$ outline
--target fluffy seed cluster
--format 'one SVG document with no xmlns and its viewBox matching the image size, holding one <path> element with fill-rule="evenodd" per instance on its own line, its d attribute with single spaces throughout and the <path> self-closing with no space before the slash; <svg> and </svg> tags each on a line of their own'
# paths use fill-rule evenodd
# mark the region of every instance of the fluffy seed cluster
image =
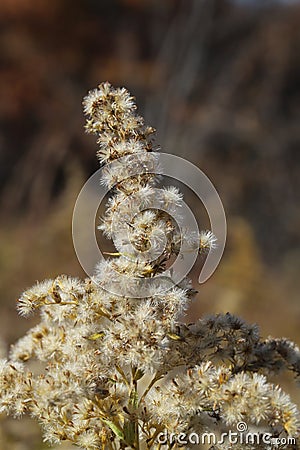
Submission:
<svg viewBox="0 0 300 450">
<path fill-rule="evenodd" d="M 183 198 L 176 188 L 161 189 L 159 198 L 156 189 L 158 162 L 151 137 L 155 130 L 144 126 L 142 118 L 136 115 L 134 100 L 125 89 L 116 89 L 104 82 L 88 94 L 83 103 L 87 119 L 86 130 L 98 136 L 98 158 L 105 169 L 103 181 L 113 191 L 100 227 L 107 237 L 112 239 L 119 250 L 99 265 L 95 278 L 83 281 L 65 276 L 40 283 L 24 292 L 18 302 L 19 313 L 25 317 L 38 310 L 41 322 L 10 348 L 9 358 L 0 361 L 0 411 L 18 417 L 26 413 L 37 419 L 42 427 L 45 441 L 55 445 L 66 440 L 85 450 L 170 448 L 172 444 L 158 442 L 159 433 L 204 433 L 212 430 L 217 433 L 232 429 L 241 421 L 271 435 L 297 438 L 299 431 L 299 415 L 296 407 L 282 390 L 268 381 L 267 377 L 287 368 L 300 375 L 300 350 L 287 339 L 261 340 L 258 329 L 229 314 L 206 317 L 193 324 L 186 325 L 180 321 L 194 292 L 188 279 L 176 286 L 168 277 L 158 277 L 172 257 L 179 254 L 183 240 L 193 248 L 197 245 L 200 253 L 208 253 L 215 245 L 215 237 L 208 231 L 202 232 L 198 241 L 186 230 L 183 236 L 172 216 L 180 210 Z M 144 299 L 137 293 L 144 279 L 154 279 Z M 212 448 L 231 449 L 227 441 Z M 267 448 L 260 444 L 235 448 Z M 132 291 L 133 295 L 121 295 L 125 288 Z M 39 370 L 30 361 L 41 361 Z M 166 207 L 159 210 L 159 201 Z"/>
</svg>

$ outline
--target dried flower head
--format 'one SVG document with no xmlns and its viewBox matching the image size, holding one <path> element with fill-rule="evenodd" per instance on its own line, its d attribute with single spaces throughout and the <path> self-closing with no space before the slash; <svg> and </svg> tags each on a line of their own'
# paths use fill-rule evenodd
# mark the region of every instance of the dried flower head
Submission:
<svg viewBox="0 0 300 450">
<path fill-rule="evenodd" d="M 102 83 L 85 97 L 83 105 L 87 117 L 86 130 L 97 135 L 98 155 L 101 164 L 107 165 L 103 181 L 112 191 L 100 228 L 108 238 L 114 238 L 117 230 L 122 251 L 111 254 L 107 261 L 99 263 L 95 279 L 80 280 L 65 276 L 43 282 L 24 292 L 17 303 L 20 314 L 26 316 L 38 310 L 41 318 L 40 323 L 33 328 L 11 348 L 8 360 L 0 361 L 0 411 L 18 417 L 26 413 L 37 419 L 42 427 L 45 441 L 54 444 L 67 440 L 83 449 L 148 449 L 177 447 L 167 441 L 161 444 L 159 437 L 161 433 L 198 433 L 214 432 L 216 436 L 231 430 L 241 421 L 271 435 L 297 438 L 299 431 L 299 415 L 296 407 L 282 390 L 268 381 L 268 376 L 275 374 L 286 367 L 300 374 L 300 353 L 298 348 L 286 339 L 261 340 L 258 329 L 229 314 L 205 317 L 190 325 L 179 322 L 194 292 L 188 279 L 176 286 L 168 277 L 157 277 L 171 258 L 178 255 L 181 239 L 195 246 L 195 237 L 186 230 L 180 235 L 177 225 L 168 212 L 151 207 L 155 192 L 157 158 L 145 158 L 154 151 L 152 138 L 153 128 L 144 126 L 142 118 L 137 115 L 134 100 L 125 88 L 115 89 L 108 83 Z M 176 188 L 161 189 L 163 200 L 171 213 L 180 210 L 183 197 Z M 216 239 L 210 231 L 203 231 L 197 244 L 201 253 L 207 253 L 215 247 Z M 146 279 L 154 279 L 146 299 L 120 294 L 129 289 L 136 293 Z M 42 361 L 41 370 L 37 373 L 31 372 L 28 362 L 33 359 Z M 245 449 L 266 448 L 263 443 L 235 447 Z M 227 439 L 210 448 L 231 448 Z M 119 286 L 119 295 L 113 294 L 110 287 Z M 164 252 L 158 252 L 163 242 Z M 180 447 L 190 448 L 188 442 Z"/>
</svg>

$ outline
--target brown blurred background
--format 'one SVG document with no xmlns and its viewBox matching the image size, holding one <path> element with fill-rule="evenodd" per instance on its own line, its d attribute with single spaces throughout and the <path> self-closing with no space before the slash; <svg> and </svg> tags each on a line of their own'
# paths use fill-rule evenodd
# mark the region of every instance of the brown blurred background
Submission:
<svg viewBox="0 0 300 450">
<path fill-rule="evenodd" d="M 37 281 L 63 273 L 84 276 L 74 253 L 71 235 L 71 222 L 73 206 L 83 182 L 98 168 L 95 139 L 84 134 L 81 101 L 86 92 L 105 79 L 118 86 L 126 86 L 137 99 L 140 114 L 158 130 L 157 142 L 164 151 L 183 156 L 198 165 L 213 181 L 224 204 L 228 222 L 228 240 L 225 253 L 217 272 L 201 289 L 186 319 L 191 321 L 206 313 L 230 311 L 260 325 L 263 336 L 286 336 L 300 342 L 299 264 L 300 260 L 299 162 L 300 152 L 300 4 L 295 2 L 204 0 L 29 0 L 1 0 L 0 7 L 0 268 L 1 309 L 0 328 L 4 346 L 22 335 L 33 322 L 18 318 L 14 302 L 22 291 Z M 27 427 L 25 437 L 17 431 L 15 423 L 4 421 L 0 449 L 40 449 L 36 428 Z M 193 211 L 199 207 L 193 202 Z"/>
</svg>

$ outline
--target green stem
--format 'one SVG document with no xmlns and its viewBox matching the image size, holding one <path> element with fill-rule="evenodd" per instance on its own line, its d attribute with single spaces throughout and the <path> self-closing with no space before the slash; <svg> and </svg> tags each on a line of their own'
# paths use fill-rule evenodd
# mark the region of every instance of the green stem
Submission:
<svg viewBox="0 0 300 450">
<path fill-rule="evenodd" d="M 145 390 L 139 401 L 139 406 L 141 403 L 147 395 L 150 390 L 155 383 L 160 380 L 163 376 L 162 374 L 156 374 L 151 381 L 148 386 Z"/>
<path fill-rule="evenodd" d="M 129 390 L 130 388 L 130 386 L 128 381 L 124 372 L 121 368 L 122 367 L 120 367 L 116 365 L 115 367 L 117 371 L 118 371 L 122 378 L 128 388 Z"/>
</svg>

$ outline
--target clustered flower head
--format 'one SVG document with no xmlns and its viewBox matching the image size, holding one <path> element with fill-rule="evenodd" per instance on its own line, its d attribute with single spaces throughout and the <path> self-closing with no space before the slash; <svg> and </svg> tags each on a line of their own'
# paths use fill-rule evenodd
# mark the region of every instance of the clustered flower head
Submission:
<svg viewBox="0 0 300 450">
<path fill-rule="evenodd" d="M 18 302 L 19 313 L 25 317 L 38 310 L 41 318 L 40 323 L 34 327 L 10 349 L 9 359 L 0 362 L 0 411 L 18 417 L 27 414 L 37 419 L 42 428 L 45 441 L 53 445 L 68 440 L 83 450 L 177 448 L 178 443 L 159 443 L 159 433 L 202 433 L 212 431 L 219 433 L 232 429 L 241 421 L 275 436 L 298 437 L 300 423 L 297 408 L 280 388 L 269 382 L 267 377 L 287 368 L 300 375 L 300 350 L 287 339 L 261 340 L 258 329 L 229 314 L 206 317 L 188 325 L 180 321 L 195 292 L 187 279 L 176 285 L 169 278 L 167 290 L 164 277 L 155 277 L 163 272 L 169 260 L 178 254 L 183 240 L 193 247 L 198 244 L 199 253 L 207 253 L 216 246 L 214 235 L 208 231 L 201 232 L 199 242 L 186 231 L 183 237 L 171 215 L 181 209 L 182 195 L 174 187 L 161 189 L 161 201 L 169 206 L 167 211 L 152 207 L 156 191 L 158 161 L 152 139 L 154 129 L 144 125 L 142 118 L 137 115 L 135 102 L 125 88 L 116 89 L 106 82 L 88 93 L 83 102 L 84 111 L 87 116 L 86 130 L 97 135 L 99 147 L 98 157 L 105 170 L 102 182 L 112 191 L 100 228 L 120 249 L 98 265 L 94 279 L 81 280 L 65 276 L 40 283 L 24 292 Z M 154 280 L 143 299 L 137 293 L 145 279 Z M 268 448 L 260 443 L 235 448 Z M 34 370 L 33 359 L 41 362 L 40 371 Z M 210 448 L 232 448 L 226 442 Z"/>
</svg>

